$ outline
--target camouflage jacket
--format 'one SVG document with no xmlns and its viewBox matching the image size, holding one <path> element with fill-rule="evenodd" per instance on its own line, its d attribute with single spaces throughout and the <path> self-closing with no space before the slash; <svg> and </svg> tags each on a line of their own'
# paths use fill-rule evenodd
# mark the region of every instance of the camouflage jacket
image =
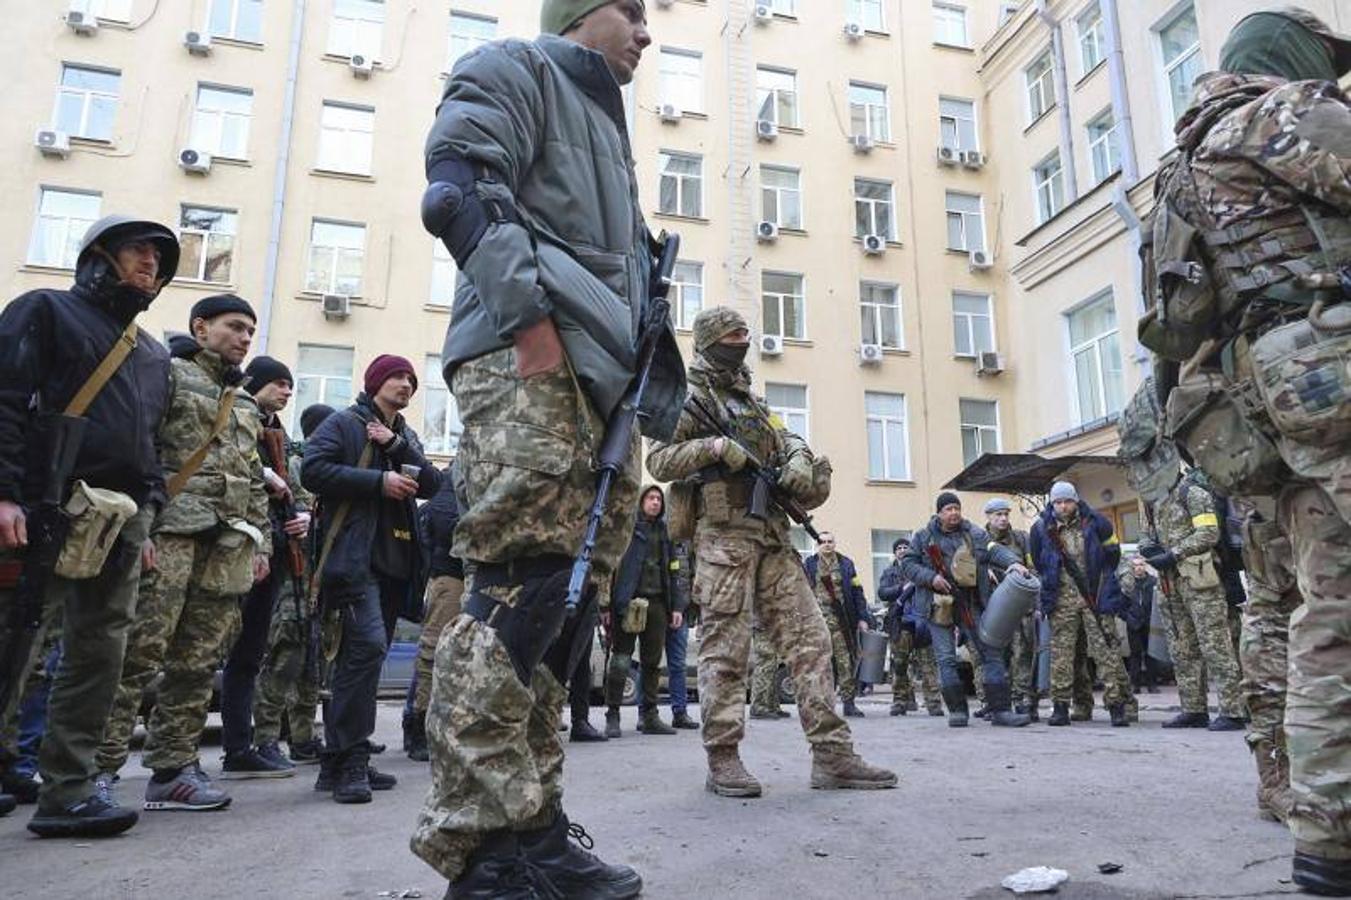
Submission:
<svg viewBox="0 0 1351 900">
<path fill-rule="evenodd" d="M 1220 529 L 1213 496 L 1200 486 L 1184 478 L 1169 494 L 1159 506 L 1157 520 L 1162 544 L 1178 559 L 1178 574 L 1198 586 L 1211 586 L 1219 584 L 1213 553 L 1220 538 Z"/>
<path fill-rule="evenodd" d="M 986 531 L 992 541 L 1011 549 L 1019 555 L 1021 561 L 1030 569 L 1034 567 L 1028 548 L 1028 533 L 1011 527 L 1002 532 L 998 531 L 987 522 Z"/>
<path fill-rule="evenodd" d="M 725 427 L 766 466 L 781 466 L 798 453 L 811 453 L 804 439 L 788 431 L 762 400 L 751 392 L 749 371 L 744 367 L 733 373 L 718 371 L 698 356 L 690 364 L 688 376 L 689 396 L 670 443 L 654 442 L 646 464 L 651 475 L 659 481 L 679 481 L 719 463 L 713 449 L 717 433 L 691 411 L 696 401 L 719 418 Z M 698 496 L 696 538 L 709 533 L 748 538 L 768 547 L 789 544 L 789 520 L 784 513 L 773 506 L 764 521 L 746 516 L 750 492 L 750 479 L 740 472 L 703 483 Z"/>
<path fill-rule="evenodd" d="M 205 460 L 178 495 L 169 501 L 160 513 L 154 527 L 155 533 L 194 534 L 242 520 L 263 535 L 259 553 L 271 553 L 271 526 L 257 445 L 262 426 L 259 408 L 245 391 L 236 391 L 231 417 L 220 436 L 213 440 Z M 157 434 L 166 481 L 171 478 L 211 433 L 226 382 L 228 368 L 218 355 L 203 349 L 188 359 L 176 353 L 171 365 L 171 397 L 169 407 Z"/>
</svg>

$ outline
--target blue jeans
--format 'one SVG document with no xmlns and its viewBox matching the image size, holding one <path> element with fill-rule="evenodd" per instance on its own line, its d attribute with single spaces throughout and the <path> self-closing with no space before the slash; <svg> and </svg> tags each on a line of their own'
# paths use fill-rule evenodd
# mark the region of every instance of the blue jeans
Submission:
<svg viewBox="0 0 1351 900">
<path fill-rule="evenodd" d="M 44 660 L 42 678 L 34 678 L 24 693 L 18 712 L 18 758 L 12 765 L 13 774 L 26 778 L 37 776 L 39 750 L 46 725 L 48 701 L 52 683 L 52 674 L 56 671 L 61 655 L 61 646 L 59 641 Z"/>
<path fill-rule="evenodd" d="M 956 635 L 959 628 L 967 643 L 977 645 L 984 660 L 982 671 L 985 685 L 1006 684 L 1008 679 L 1001 651 L 981 643 L 975 628 L 968 628 L 960 624 L 953 627 L 938 626 L 930 622 L 933 649 L 938 663 L 942 688 L 947 689 L 961 687 L 961 681 L 957 666 Z"/>
<path fill-rule="evenodd" d="M 683 623 L 679 629 L 668 629 L 665 644 L 665 649 L 668 672 L 668 686 L 671 710 L 675 714 L 686 712 L 688 699 L 686 663 L 689 625 Z"/>
<path fill-rule="evenodd" d="M 273 611 L 282 591 L 289 592 L 284 602 L 294 602 L 290 594 L 292 586 L 282 567 L 286 564 L 284 555 L 274 555 L 269 562 L 273 568 L 267 579 L 256 585 L 243 601 L 240 633 L 223 668 L 221 692 L 222 747 L 226 754 L 237 753 L 247 750 L 252 744 L 252 715 L 255 687 L 267 649 Z"/>
<path fill-rule="evenodd" d="M 357 593 L 325 600 L 342 608 L 342 635 L 330 683 L 332 696 L 324 717 L 325 743 L 330 752 L 345 753 L 368 740 L 375 730 L 376 700 L 381 670 L 388 647 L 388 630 L 381 600 L 383 580 L 373 575 Z"/>
</svg>

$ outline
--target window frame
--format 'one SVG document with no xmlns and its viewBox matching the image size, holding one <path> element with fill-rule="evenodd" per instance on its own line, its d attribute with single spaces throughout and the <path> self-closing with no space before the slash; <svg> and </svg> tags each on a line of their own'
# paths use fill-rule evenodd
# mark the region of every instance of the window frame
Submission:
<svg viewBox="0 0 1351 900">
<path fill-rule="evenodd" d="M 1034 124 L 1055 108 L 1058 102 L 1054 81 L 1054 51 L 1052 47 L 1047 47 L 1023 70 L 1025 83 L 1024 95 L 1029 125 Z M 1044 64 L 1046 68 L 1034 76 L 1034 71 L 1039 69 Z M 1037 99 L 1034 102 L 1034 88 Z"/>
<path fill-rule="evenodd" d="M 74 0 L 69 5 L 71 9 L 79 9 L 87 15 L 92 15 L 96 21 L 105 21 L 125 24 L 130 22 L 134 4 L 134 0 Z M 114 3 L 120 8 L 111 14 L 106 10 L 107 6 Z"/>
<path fill-rule="evenodd" d="M 798 231 L 805 230 L 805 218 L 804 191 L 802 185 L 802 170 L 798 167 L 778 164 L 762 163 L 760 167 L 760 206 L 761 220 L 773 222 L 782 229 Z M 765 176 L 767 172 L 773 172 L 793 175 L 796 179 L 796 187 L 770 186 L 766 184 Z M 790 195 L 795 194 L 798 215 L 795 223 L 786 222 L 783 214 L 785 194 Z M 774 193 L 775 216 L 771 217 L 766 212 L 766 198 L 769 193 Z"/>
<path fill-rule="evenodd" d="M 485 14 L 454 9 L 449 10 L 447 30 L 447 49 L 444 70 L 447 74 L 452 71 L 456 62 L 461 58 L 479 47 L 496 39 L 500 22 L 498 18 Z M 458 21 L 471 21 L 490 25 L 493 33 L 491 37 L 481 39 L 476 35 L 458 35 L 455 26 Z M 473 45 L 459 53 L 455 53 L 457 37 Z"/>
<path fill-rule="evenodd" d="M 860 332 L 861 343 L 877 345 L 886 350 L 904 351 L 906 347 L 901 288 L 898 283 L 869 279 L 859 279 Z M 884 313 L 891 310 L 895 320 L 896 343 L 892 344 L 886 343 L 882 321 Z M 883 304 L 866 299 L 865 289 L 881 289 L 890 291 L 894 302 L 890 304 Z M 863 320 L 868 309 L 874 310 L 873 333 L 870 337 L 863 334 L 864 326 Z"/>
<path fill-rule="evenodd" d="M 367 177 L 371 177 L 374 155 L 375 117 L 376 110 L 372 107 L 364 105 L 326 99 L 321 101 L 321 113 L 319 126 L 319 138 L 316 148 L 315 168 L 319 171 Z M 367 150 L 364 168 L 347 168 L 338 164 L 346 160 L 325 159 L 326 154 L 345 154 L 347 148 L 352 147 L 355 140 L 354 135 L 364 135 Z M 329 125 L 325 120 L 331 110 L 347 114 L 364 113 L 363 122 L 369 126 L 366 130 L 350 127 Z M 337 141 L 339 149 L 335 150 L 329 143 L 329 139 Z"/>
<path fill-rule="evenodd" d="M 994 309 L 994 299 L 991 293 L 960 289 L 952 289 L 950 296 L 950 303 L 953 322 L 954 348 L 954 357 L 966 359 L 976 359 L 981 352 L 998 352 L 998 340 Z M 985 304 L 984 314 L 958 310 L 956 301 L 959 296 L 966 298 L 978 298 L 983 300 Z M 977 321 L 982 319 L 987 322 L 990 347 L 988 351 L 978 347 L 976 328 Z M 958 318 L 962 320 L 969 348 L 964 352 L 956 343 L 956 327 Z"/>
<path fill-rule="evenodd" d="M 857 176 L 853 179 L 855 239 L 860 240 L 871 234 L 882 237 L 888 243 L 897 242 L 897 214 L 894 181 Z M 877 223 L 877 209 L 883 205 L 887 208 L 888 222 L 886 231 L 878 230 L 868 231 L 862 234 L 858 233 L 860 204 L 868 205 L 868 218 L 871 226 L 875 229 Z M 885 186 L 887 195 L 885 199 L 860 197 L 859 190 L 861 184 Z"/>
<path fill-rule="evenodd" d="M 797 70 L 765 65 L 756 65 L 756 89 L 755 112 L 757 121 L 770 121 L 782 128 L 801 129 L 802 114 Z M 791 88 L 766 87 L 761 84 L 760 74 L 783 76 L 791 79 Z M 793 114 L 793 122 L 781 121 L 780 113 L 781 99 L 780 95 L 785 95 L 791 98 L 790 108 Z M 774 117 L 767 119 L 759 115 L 765 105 L 765 101 L 771 97 L 775 100 L 770 107 Z"/>
<path fill-rule="evenodd" d="M 706 111 L 705 96 L 704 60 L 702 52 L 673 46 L 661 46 L 658 55 L 658 94 L 660 104 L 672 103 L 681 113 L 704 115 Z M 667 67 L 667 63 L 675 60 L 694 61 L 694 72 L 675 71 Z M 695 105 L 691 106 L 686 101 L 692 97 Z"/>
<path fill-rule="evenodd" d="M 1081 69 L 1081 77 L 1087 76 L 1106 60 L 1105 24 L 1102 12 L 1101 0 L 1091 0 L 1075 17 Z M 1090 46 L 1092 50 L 1092 59 L 1090 59 Z"/>
<path fill-rule="evenodd" d="M 251 88 L 242 88 L 206 82 L 198 82 L 190 131 L 190 145 L 195 149 L 209 154 L 214 158 L 245 162 L 249 160 L 249 144 L 251 136 L 252 112 L 254 94 Z M 248 98 L 248 113 L 241 113 L 219 108 L 203 108 L 203 92 L 213 92 Z M 220 146 L 225 136 L 225 125 L 228 120 L 242 120 L 241 154 L 225 153 Z M 201 120 L 208 117 L 213 118 L 216 138 L 213 146 L 206 146 L 201 140 L 199 128 Z"/>
<path fill-rule="evenodd" d="M 869 82 L 850 80 L 847 87 L 847 97 L 851 132 L 856 135 L 862 133 L 877 143 L 887 143 L 891 142 L 890 101 L 888 86 Z M 880 103 L 865 101 L 856 101 L 853 95 L 855 90 L 881 92 Z M 856 107 L 861 110 L 865 127 L 863 132 L 853 131 Z M 874 131 L 873 113 L 880 110 L 881 116 L 880 134 Z"/>
<path fill-rule="evenodd" d="M 678 259 L 672 272 L 672 296 L 670 306 L 673 327 L 679 331 L 691 331 L 695 317 L 704 307 L 705 287 L 703 262 L 694 260 Z M 699 307 L 686 321 L 687 287 L 696 286 L 699 293 Z M 697 270 L 698 282 L 684 280 L 679 277 L 682 267 L 691 267 Z"/>
<path fill-rule="evenodd" d="M 909 411 L 907 394 L 888 391 L 865 391 L 865 439 L 868 450 L 868 481 L 877 482 L 908 482 L 913 480 L 912 448 L 908 429 Z M 893 424 L 899 427 L 904 446 L 904 473 L 890 473 L 890 446 L 888 436 L 888 424 Z M 890 397 L 899 398 L 901 411 L 899 418 L 885 413 L 873 413 L 868 410 L 868 398 L 874 395 L 881 397 Z M 881 426 L 882 450 L 882 475 L 874 475 L 874 461 L 872 457 L 871 427 L 875 422 Z"/>
<path fill-rule="evenodd" d="M 940 145 L 947 146 L 943 138 L 943 130 L 945 121 L 951 120 L 958 141 L 952 148 L 956 150 L 980 151 L 979 121 L 976 101 L 970 99 L 939 95 Z M 954 115 L 950 115 L 945 112 L 943 106 L 944 102 L 969 105 L 971 116 L 969 120 Z M 962 129 L 961 124 L 964 120 L 971 123 L 972 146 L 964 146 L 962 140 Z"/>
<path fill-rule="evenodd" d="M 51 120 L 53 130 L 63 131 L 72 138 L 108 144 L 112 143 L 117 118 L 120 108 L 121 71 L 114 68 L 62 61 Z M 116 77 L 117 93 L 67 86 L 64 82 L 68 71 L 87 72 Z M 96 101 L 111 102 L 113 109 L 109 120 L 107 137 L 87 133 L 91 107 Z M 62 128 L 61 115 L 63 100 L 67 96 L 80 96 L 79 131 Z"/>
<path fill-rule="evenodd" d="M 969 465 L 985 453 L 1002 453 L 1002 419 L 998 399 L 959 397 L 959 423 L 962 441 L 964 467 Z M 986 404 L 994 410 L 994 426 L 981 423 L 969 423 L 964 415 L 963 404 L 970 403 Z M 966 434 L 974 431 L 976 443 L 980 451 L 974 458 L 968 459 L 966 453 Z M 984 435 L 987 431 L 993 434 L 993 449 L 987 449 Z"/>
<path fill-rule="evenodd" d="M 1066 205 L 1064 161 L 1057 148 L 1034 166 L 1032 171 L 1035 201 L 1038 215 L 1037 225 L 1044 224 L 1057 216 L 1064 210 Z"/>
<path fill-rule="evenodd" d="M 1120 413 L 1125 404 L 1124 363 L 1120 343 L 1120 323 L 1115 304 L 1115 295 L 1110 287 L 1092 295 L 1087 299 L 1064 312 L 1064 332 L 1067 351 L 1068 383 L 1074 387 L 1071 393 L 1071 408 L 1077 425 L 1084 425 Z M 1093 352 L 1097 377 L 1097 400 L 1101 405 L 1101 413 L 1090 416 L 1086 415 L 1080 400 L 1082 392 L 1076 363 L 1079 353 Z M 1077 344 L 1073 341 L 1073 316 L 1087 313 L 1100 303 L 1112 312 L 1113 329 L 1098 333 Z M 1103 348 L 1109 340 L 1114 341 L 1116 358 L 1123 364 L 1120 373 L 1122 380 L 1121 391 L 1116 409 L 1111 408 L 1112 402 L 1108 395 L 1107 369 L 1104 364 Z"/>
<path fill-rule="evenodd" d="M 1118 135 L 1118 124 L 1113 109 L 1109 106 L 1088 122 L 1085 126 L 1088 145 L 1090 165 L 1093 172 L 1095 185 L 1101 183 L 1121 171 L 1122 163 Z M 1095 136 L 1095 129 L 1100 129 L 1107 120 L 1111 122 L 1110 127 Z M 1100 167 L 1099 151 L 1102 151 L 1104 165 Z"/>
<path fill-rule="evenodd" d="M 1177 108 L 1172 89 L 1172 73 L 1194 58 L 1201 57 L 1200 25 L 1194 2 L 1188 0 L 1179 5 L 1157 22 L 1153 29 L 1158 52 L 1156 58 L 1160 69 L 1162 98 L 1165 112 L 1163 127 L 1171 142 L 1173 125 L 1185 110 Z M 1166 55 L 1165 33 L 1189 14 L 1196 26 L 1197 40 L 1182 51 L 1170 62 Z M 1204 60 L 1202 56 L 1200 68 L 1204 69 Z"/>
<path fill-rule="evenodd" d="M 437 309 L 453 309 L 459 270 L 455 261 L 441 239 L 435 237 L 432 242 L 432 265 L 427 304 Z M 448 295 L 444 302 L 438 298 L 438 283 L 443 280 L 447 281 Z M 443 271 L 448 267 L 448 273 Z"/>
<path fill-rule="evenodd" d="M 318 245 L 315 241 L 315 226 L 321 224 L 360 229 L 362 238 L 359 250 L 360 271 L 356 290 L 345 294 L 349 297 L 356 298 L 363 296 L 365 281 L 365 254 L 369 237 L 369 226 L 365 223 L 318 216 L 313 216 L 311 220 L 311 228 L 306 255 L 305 293 L 323 295 L 333 294 L 342 295 L 345 293 L 338 289 L 339 263 L 343 251 L 352 251 L 357 249 L 338 245 Z M 333 251 L 333 262 L 327 287 L 317 288 L 313 287 L 309 277 L 314 268 L 315 251 L 320 248 Z"/>
<path fill-rule="evenodd" d="M 191 275 L 185 274 L 181 266 L 175 276 L 175 280 L 187 281 L 197 284 L 230 285 L 234 283 L 233 279 L 235 254 L 238 248 L 238 222 L 240 214 L 238 209 L 211 205 L 182 202 L 179 206 L 179 224 L 177 232 L 181 250 L 180 260 L 186 260 L 189 254 L 184 247 L 184 235 L 200 236 L 202 249 L 199 258 L 197 271 Z M 224 280 L 207 278 L 207 266 L 211 256 L 209 251 L 212 235 L 222 235 L 230 238 L 230 260 Z M 184 224 L 189 210 L 200 210 L 204 212 L 218 213 L 233 218 L 233 230 L 229 231 L 206 230 L 199 228 L 191 228 Z"/>
<path fill-rule="evenodd" d="M 847 0 L 846 21 L 858 23 L 865 31 L 876 33 L 887 33 L 887 28 L 885 3 L 881 0 Z M 876 10 L 876 23 L 870 23 L 867 13 L 868 9 Z"/>
<path fill-rule="evenodd" d="M 948 243 L 947 249 L 958 252 L 969 253 L 976 250 L 986 251 L 986 237 L 984 225 L 984 217 L 983 194 L 969 194 L 964 192 L 948 190 L 945 194 L 945 226 L 951 222 L 951 217 L 955 215 L 961 219 L 963 241 L 964 247 L 955 247 Z M 977 202 L 978 209 L 974 212 L 953 209 L 949 201 L 955 197 L 974 198 Z M 978 228 L 980 241 L 975 245 L 970 241 L 971 222 L 973 218 Z M 946 229 L 949 233 L 946 237 L 950 237 L 950 229 Z"/>
<path fill-rule="evenodd" d="M 775 335 L 786 341 L 808 341 L 806 306 L 806 276 L 802 273 L 771 269 L 766 269 L 761 271 L 761 287 L 760 291 L 763 333 L 767 335 Z M 799 292 L 795 294 L 768 290 L 764 280 L 768 276 L 774 276 L 795 279 Z M 784 326 L 788 319 L 784 312 L 785 306 L 790 301 L 796 301 L 796 319 L 800 326 L 800 334 L 786 334 Z M 768 325 L 769 319 L 765 314 L 765 304 L 771 301 L 771 296 L 778 309 L 777 315 L 779 327 L 773 331 Z"/>
<path fill-rule="evenodd" d="M 705 181 L 704 174 L 704 155 L 680 151 L 663 149 L 658 151 L 658 212 L 663 215 L 697 219 L 703 219 Z M 671 173 L 667 172 L 667 163 L 676 159 L 698 162 L 698 174 Z M 675 180 L 675 210 L 669 210 L 662 207 L 662 183 L 668 178 Z M 684 209 L 685 188 L 687 180 L 695 182 L 698 188 L 696 203 L 698 208 L 692 212 Z"/>
<path fill-rule="evenodd" d="M 299 424 L 300 414 L 307 405 L 302 399 L 302 386 L 307 379 L 318 379 L 319 385 L 315 399 L 311 402 L 328 404 L 336 409 L 348 407 L 357 394 L 357 380 L 355 372 L 355 348 L 343 345 L 301 342 L 297 344 L 296 365 L 294 370 L 295 378 L 295 402 L 289 405 L 292 422 L 292 433 L 300 435 Z M 342 403 L 329 403 L 327 386 L 330 381 L 343 381 L 342 376 L 305 373 L 304 353 L 306 349 L 343 351 L 347 353 L 349 358 L 349 373 L 347 377 L 349 397 Z"/>
<path fill-rule="evenodd" d="M 388 4 L 383 0 L 346 0 L 346 2 L 363 4 L 368 7 L 378 7 L 381 11 L 378 19 L 357 15 L 339 15 L 339 4 L 345 0 L 333 0 L 330 10 L 326 52 L 329 56 L 348 59 L 355 55 L 367 55 L 372 62 L 381 60 L 384 37 L 384 29 L 388 14 Z M 363 29 L 375 31 L 374 47 L 358 46 L 358 38 L 363 37 Z M 344 46 L 338 46 L 336 35 L 341 27 L 351 29 Z M 349 23 L 340 27 L 340 23 Z"/>
<path fill-rule="evenodd" d="M 765 383 L 765 401 L 772 414 L 778 416 L 787 430 L 810 442 L 810 385 L 803 383 L 767 381 Z M 771 387 L 789 389 L 802 390 L 802 406 L 790 406 L 772 403 L 769 398 Z M 800 416 L 802 423 L 801 431 L 791 426 L 795 416 Z"/>
<path fill-rule="evenodd" d="M 453 457 L 457 454 L 464 431 L 464 425 L 459 412 L 456 398 L 445 381 L 440 353 L 429 353 L 424 355 L 424 365 L 422 376 L 423 400 L 422 419 L 423 429 L 421 433 L 425 452 L 432 455 Z M 433 398 L 444 399 L 442 427 L 438 430 L 433 428 L 431 418 L 433 414 L 432 403 Z"/>
<path fill-rule="evenodd" d="M 969 8 L 964 5 L 943 0 L 934 0 L 931 4 L 934 24 L 933 41 L 934 45 L 964 49 L 972 49 L 970 27 Z M 960 14 L 960 19 L 962 42 L 955 42 L 945 39 L 946 35 L 940 34 L 944 29 L 940 28 L 940 24 L 949 24 L 953 21 L 951 17 L 953 13 Z"/>
<path fill-rule="evenodd" d="M 264 4 L 263 0 L 209 0 L 206 19 L 206 29 L 213 38 L 255 45 L 262 45 L 263 41 Z M 239 36 L 240 9 L 245 4 L 255 4 L 258 8 L 258 32 L 256 36 Z M 215 31 L 212 26 L 214 14 L 219 4 L 228 4 L 231 11 L 228 33 Z"/>
<path fill-rule="evenodd" d="M 101 217 L 103 193 L 99 191 L 67 188 L 43 184 L 38 186 L 38 195 L 33 217 L 28 249 L 25 259 L 25 265 L 66 270 L 74 270 L 78 257 L 78 243 L 91 225 Z M 49 192 L 54 195 L 93 197 L 98 207 L 90 219 L 67 215 L 43 214 L 43 206 Z M 58 220 L 65 231 L 61 257 L 54 261 L 38 258 L 36 251 L 40 244 L 39 235 L 45 233 L 43 222 Z"/>
</svg>

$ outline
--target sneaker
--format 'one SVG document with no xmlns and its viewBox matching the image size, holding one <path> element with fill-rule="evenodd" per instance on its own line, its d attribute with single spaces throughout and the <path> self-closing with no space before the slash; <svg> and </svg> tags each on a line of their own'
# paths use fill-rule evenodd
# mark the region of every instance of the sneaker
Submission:
<svg viewBox="0 0 1351 900">
<path fill-rule="evenodd" d="M 1240 731 L 1245 730 L 1246 726 L 1243 719 L 1224 714 L 1220 714 L 1210 721 L 1207 727 L 1208 730 L 1213 732 L 1228 731 Z"/>
<path fill-rule="evenodd" d="M 223 809 L 230 805 L 232 798 L 222 790 L 215 788 L 198 763 L 194 763 L 180 770 L 174 778 L 166 783 L 159 783 L 152 778 L 147 787 L 143 807 L 146 811 L 163 810 L 208 811 Z"/>
<path fill-rule="evenodd" d="M 12 795 L 18 804 L 33 804 L 37 802 L 40 787 L 40 783 L 36 778 L 12 772 L 6 772 L 0 779 L 0 793 Z"/>
<path fill-rule="evenodd" d="M 259 756 L 268 761 L 294 769 L 294 765 L 281 750 L 278 742 L 266 742 L 257 746 L 257 751 Z"/>
<path fill-rule="evenodd" d="M 227 753 L 223 758 L 221 779 L 226 780 L 236 780 L 291 777 L 295 772 L 295 766 L 283 758 L 275 744 L 268 744 L 274 756 L 264 755 L 259 748 L 249 748 L 241 752 Z"/>
<path fill-rule="evenodd" d="M 289 760 L 296 765 L 309 765 L 318 764 L 320 760 L 320 755 L 324 749 L 323 741 L 315 737 L 310 740 L 298 743 L 291 743 L 289 749 Z"/>
<path fill-rule="evenodd" d="M 45 810 L 40 804 L 37 812 L 27 825 L 28 830 L 41 837 L 106 837 L 122 833 L 135 825 L 139 817 L 136 811 L 124 808 L 107 800 L 97 792 L 87 799 L 61 809 Z"/>
<path fill-rule="evenodd" d="M 95 793 L 107 803 L 114 806 L 116 802 L 113 791 L 115 786 L 120 780 L 120 776 L 116 773 L 100 771 L 94 778 L 94 785 Z"/>
</svg>

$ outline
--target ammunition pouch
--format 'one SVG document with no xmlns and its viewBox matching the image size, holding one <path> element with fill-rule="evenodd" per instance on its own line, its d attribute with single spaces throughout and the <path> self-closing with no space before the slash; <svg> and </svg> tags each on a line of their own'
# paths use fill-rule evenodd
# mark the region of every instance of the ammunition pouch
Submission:
<svg viewBox="0 0 1351 900">
<path fill-rule="evenodd" d="M 1175 208 L 1169 198 L 1161 199 L 1153 215 L 1151 240 L 1148 245 L 1153 258 L 1146 261 L 1146 273 L 1152 268 L 1153 280 L 1145 283 L 1154 294 L 1150 312 L 1140 320 L 1138 335 L 1141 343 L 1163 356 L 1176 361 L 1185 361 L 1200 347 L 1214 321 L 1217 304 L 1215 288 L 1202 256 L 1200 234 Z M 1173 171 L 1188 167 L 1184 159 Z"/>
<path fill-rule="evenodd" d="M 521 682 L 528 686 L 533 672 L 540 664 L 560 633 L 567 617 L 565 601 L 572 561 L 564 556 L 549 555 L 503 564 L 482 564 L 475 569 L 472 579 L 472 592 L 464 601 L 463 612 L 495 630 Z M 504 599 L 498 600 L 493 594 L 500 594 Z"/>
<path fill-rule="evenodd" d="M 1343 455 L 1351 442 L 1351 303 L 1344 302 L 1326 309 L 1321 302 L 1314 306 L 1307 318 L 1269 330 L 1253 344 L 1251 350 L 1252 366 L 1258 392 L 1270 422 L 1285 441 L 1314 448 L 1321 455 Z"/>
<path fill-rule="evenodd" d="M 630 634 L 642 634 L 646 629 L 648 616 L 649 602 L 646 598 L 635 597 L 630 599 L 626 607 L 621 623 L 621 627 L 624 632 Z"/>
<path fill-rule="evenodd" d="M 954 610 L 955 598 L 950 595 L 942 595 L 934 594 L 929 620 L 934 624 L 941 627 L 952 627 L 955 621 Z"/>
<path fill-rule="evenodd" d="M 1201 371 L 1184 377 L 1171 393 L 1166 407 L 1166 432 L 1195 466 L 1205 472 L 1215 487 L 1223 494 L 1256 495 L 1274 494 L 1289 475 L 1273 440 L 1261 423 L 1265 417 L 1252 378 L 1233 379 L 1213 371 Z"/>
<path fill-rule="evenodd" d="M 199 586 L 203 592 L 220 596 L 235 597 L 248 593 L 254 582 L 253 558 L 262 546 L 263 536 L 255 527 L 243 521 L 233 521 L 217 534 L 201 571 Z"/>
<path fill-rule="evenodd" d="M 1293 561 L 1292 550 L 1289 539 L 1282 534 L 1277 522 L 1262 519 L 1254 514 L 1246 518 L 1243 525 L 1244 560 L 1247 573 L 1254 584 L 1259 584 L 1281 596 L 1296 587 L 1296 579 L 1291 567 Z"/>
<path fill-rule="evenodd" d="M 673 541 L 688 541 L 694 537 L 697 519 L 700 486 L 687 481 L 678 481 L 671 484 L 667 491 L 667 519 L 668 533 Z"/>
<path fill-rule="evenodd" d="M 956 587 L 972 589 L 977 587 L 978 581 L 978 567 L 975 552 L 968 537 L 965 543 L 954 552 L 950 568 Z"/>
<path fill-rule="evenodd" d="M 96 577 L 103 569 L 123 527 L 137 512 L 136 503 L 127 495 L 111 490 L 90 487 L 84 480 L 76 480 L 63 510 L 67 519 L 65 539 L 53 570 L 56 575 L 71 580 L 84 580 Z"/>
</svg>

